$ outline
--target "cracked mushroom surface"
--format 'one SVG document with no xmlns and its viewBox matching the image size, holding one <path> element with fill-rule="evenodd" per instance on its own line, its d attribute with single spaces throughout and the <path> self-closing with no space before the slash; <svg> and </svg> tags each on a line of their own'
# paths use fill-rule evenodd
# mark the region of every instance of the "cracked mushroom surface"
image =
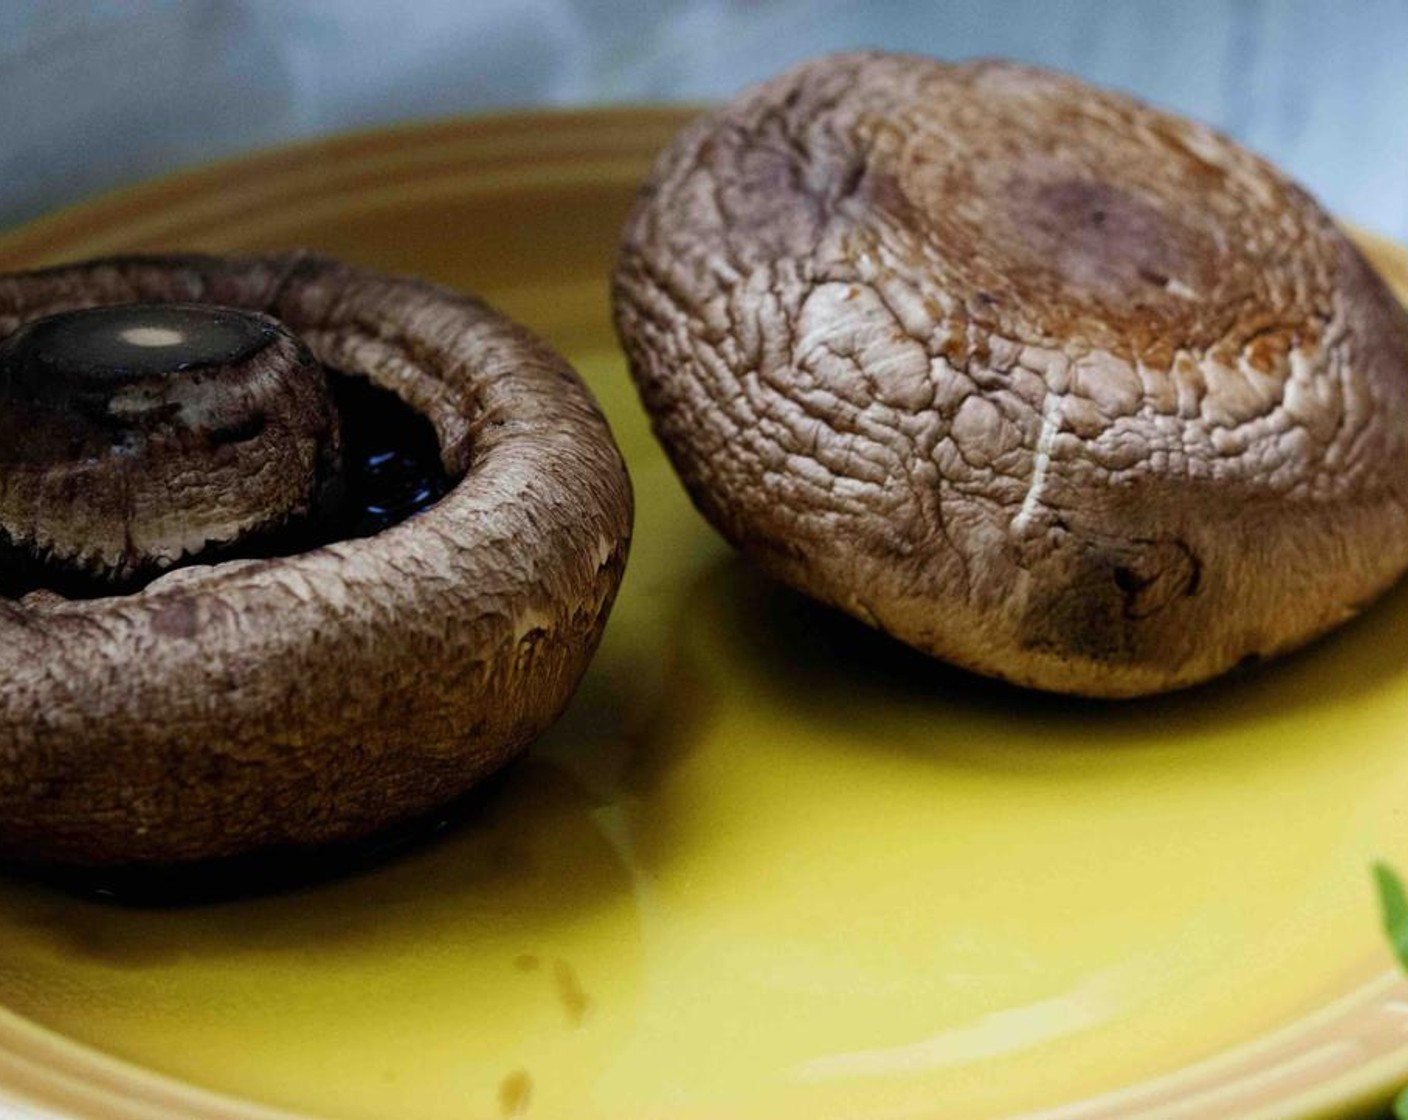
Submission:
<svg viewBox="0 0 1408 1120">
<path fill-rule="evenodd" d="M 98 864 L 178 861 L 360 837 L 453 798 L 503 763 L 557 718 L 594 652 L 625 566 L 632 514 L 629 480 L 604 418 L 574 371 L 544 344 L 478 301 L 420 281 L 389 277 L 302 253 L 261 257 L 131 256 L 0 277 L 0 567 L 10 579 L 0 598 L 0 854 L 10 859 Z M 377 392 L 409 407 L 428 428 L 445 491 L 394 516 L 383 497 L 358 521 L 339 509 L 354 433 L 336 415 L 337 402 Z M 394 423 L 380 397 L 369 406 L 373 432 Z M 370 458 L 377 470 L 395 465 L 389 451 Z"/>
<path fill-rule="evenodd" d="M 828 57 L 801 65 L 692 124 L 662 154 L 627 223 L 614 282 L 616 324 L 656 431 L 700 510 L 729 539 L 776 577 L 937 657 L 1026 686 L 1093 696 L 1131 696 L 1190 686 L 1247 661 L 1290 650 L 1352 616 L 1408 567 L 1408 316 L 1322 208 L 1267 163 L 1207 128 L 1058 74 L 1002 62 L 947 64 L 921 57 L 870 53 Z"/>
</svg>

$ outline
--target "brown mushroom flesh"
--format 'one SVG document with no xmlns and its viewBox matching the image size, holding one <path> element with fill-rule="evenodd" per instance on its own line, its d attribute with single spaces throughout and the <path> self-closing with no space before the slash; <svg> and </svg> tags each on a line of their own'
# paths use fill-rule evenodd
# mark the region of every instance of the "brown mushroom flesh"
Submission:
<svg viewBox="0 0 1408 1120">
<path fill-rule="evenodd" d="M 431 421 L 447 473 L 459 481 L 431 508 L 373 535 L 284 556 L 195 564 L 168 572 L 133 593 L 78 600 L 44 590 L 0 601 L 0 854 L 16 859 L 102 864 L 203 859 L 277 845 L 318 843 L 363 835 L 452 798 L 512 756 L 554 719 L 575 689 L 600 636 L 624 567 L 632 519 L 629 481 L 604 419 L 575 373 L 546 346 L 478 301 L 425 283 L 387 277 L 304 254 L 245 258 L 134 256 L 0 278 L 0 336 L 42 317 L 87 306 L 173 300 L 257 311 L 280 320 L 323 365 L 389 389 Z"/>
<path fill-rule="evenodd" d="M 998 61 L 950 65 L 924 58 L 870 53 L 831 57 L 803 65 L 701 118 L 663 153 L 630 218 L 615 278 L 617 326 L 657 432 L 702 512 L 773 575 L 938 657 L 1028 686 L 1096 696 L 1129 696 L 1182 687 L 1298 645 L 1352 616 L 1408 565 L 1408 316 L 1322 209 L 1267 164 L 1211 130 L 1066 77 Z"/>
</svg>

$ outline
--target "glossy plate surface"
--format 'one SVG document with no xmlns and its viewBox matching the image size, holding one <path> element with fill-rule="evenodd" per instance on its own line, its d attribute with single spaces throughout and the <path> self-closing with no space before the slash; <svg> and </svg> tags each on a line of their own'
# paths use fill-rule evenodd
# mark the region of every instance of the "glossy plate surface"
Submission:
<svg viewBox="0 0 1408 1120">
<path fill-rule="evenodd" d="M 1236 680 L 1152 702 L 1100 705 L 1018 693 L 938 666 L 756 577 L 695 515 L 650 435 L 609 328 L 607 280 L 617 229 L 652 155 L 686 116 L 664 110 L 502 117 L 353 137 L 269 154 L 130 191 L 27 227 L 0 242 L 5 269 L 128 250 L 317 248 L 383 270 L 416 273 L 480 293 L 554 342 L 587 377 L 609 415 L 632 468 L 640 507 L 631 566 L 602 650 L 565 720 L 439 839 L 356 875 L 258 898 L 177 909 L 120 908 L 0 875 L 0 1102 L 18 1115 L 251 1118 L 279 1114 L 437 1120 L 515 1116 L 585 1120 L 970 1120 L 1016 1116 L 1066 1120 L 1340 1115 L 1379 1104 L 1408 1076 L 1408 986 L 1396 978 L 1379 928 L 1368 865 L 1380 857 L 1408 867 L 1408 587 L 1309 651 Z M 1369 241 L 1374 260 L 1408 293 L 1404 253 Z"/>
</svg>

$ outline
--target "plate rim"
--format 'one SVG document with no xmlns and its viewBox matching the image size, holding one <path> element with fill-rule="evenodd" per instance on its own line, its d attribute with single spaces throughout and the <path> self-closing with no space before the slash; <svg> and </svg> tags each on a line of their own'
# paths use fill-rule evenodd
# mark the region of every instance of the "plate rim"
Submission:
<svg viewBox="0 0 1408 1120">
<path fill-rule="evenodd" d="M 264 184 L 255 194 L 273 198 L 325 173 L 347 153 L 406 160 L 407 153 L 454 143 L 490 143 L 497 136 L 536 136 L 541 147 L 564 163 L 573 155 L 560 139 L 618 132 L 628 141 L 610 155 L 644 166 L 652 156 L 642 150 L 642 135 L 668 137 L 708 107 L 699 101 L 571 107 L 517 108 L 396 123 L 290 140 L 183 167 L 100 193 L 0 230 L 0 268 L 31 267 L 67 259 L 51 249 L 103 228 L 126 230 L 120 215 L 153 211 L 174 196 L 189 199 L 224 192 L 234 172 Z M 39 1120 L 319 1120 L 312 1114 L 287 1111 L 197 1085 L 109 1054 L 0 1005 L 0 1114 Z M 1394 1017 L 1399 1045 L 1347 1064 L 1314 1086 L 1254 1101 L 1245 1118 L 1315 1120 L 1383 1108 L 1408 1080 L 1408 981 L 1390 967 L 1316 1010 L 1236 1046 L 1164 1074 L 1088 1097 L 1013 1116 L 1010 1120 L 1078 1120 L 1104 1116 L 1164 1120 L 1227 1115 L 1198 1104 L 1212 1089 L 1143 1107 L 1135 1100 L 1153 1087 L 1197 1081 L 1210 1070 L 1239 1063 L 1248 1053 L 1300 1035 L 1347 1003 Z M 1347 223 L 1345 227 L 1373 264 L 1403 292 L 1408 291 L 1408 248 L 1385 236 Z M 1256 1084 L 1245 1074 L 1222 1084 L 1222 1088 L 1255 1093 Z M 1139 1112 L 1107 1112 L 1132 1102 Z M 1364 1046 L 1358 1036 L 1341 1044 Z M 1209 1103 L 1222 1108 L 1220 1092 Z"/>
</svg>

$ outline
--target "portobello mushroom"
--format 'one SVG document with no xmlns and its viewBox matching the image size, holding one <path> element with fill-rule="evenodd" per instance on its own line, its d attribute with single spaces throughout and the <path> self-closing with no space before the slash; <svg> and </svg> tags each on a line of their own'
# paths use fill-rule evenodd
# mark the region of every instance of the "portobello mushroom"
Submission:
<svg viewBox="0 0 1408 1120">
<path fill-rule="evenodd" d="M 98 864 L 181 861 L 359 837 L 453 798 L 510 758 L 553 721 L 572 693 L 598 641 L 625 565 L 632 513 L 629 480 L 605 421 L 575 373 L 543 343 L 473 298 L 304 254 L 236 258 L 181 256 L 111 259 L 0 277 L 0 742 L 0 855 L 13 859 Z M 349 395 L 381 394 L 359 424 L 376 434 L 407 408 L 426 431 L 443 495 L 401 520 L 364 501 L 361 519 L 347 516 L 356 472 L 395 467 L 392 452 L 350 462 L 357 436 L 338 410 Z"/>
<path fill-rule="evenodd" d="M 809 61 L 698 120 L 661 154 L 625 228 L 614 284 L 616 325 L 656 431 L 699 508 L 718 530 L 774 576 L 936 657 L 1026 686 L 1092 696 L 1125 697 L 1179 688 L 1296 647 L 1353 616 L 1408 567 L 1408 316 L 1323 209 L 1268 164 L 1210 129 L 1058 74 L 998 61 L 952 65 L 917 56 L 859 53 Z"/>
</svg>

